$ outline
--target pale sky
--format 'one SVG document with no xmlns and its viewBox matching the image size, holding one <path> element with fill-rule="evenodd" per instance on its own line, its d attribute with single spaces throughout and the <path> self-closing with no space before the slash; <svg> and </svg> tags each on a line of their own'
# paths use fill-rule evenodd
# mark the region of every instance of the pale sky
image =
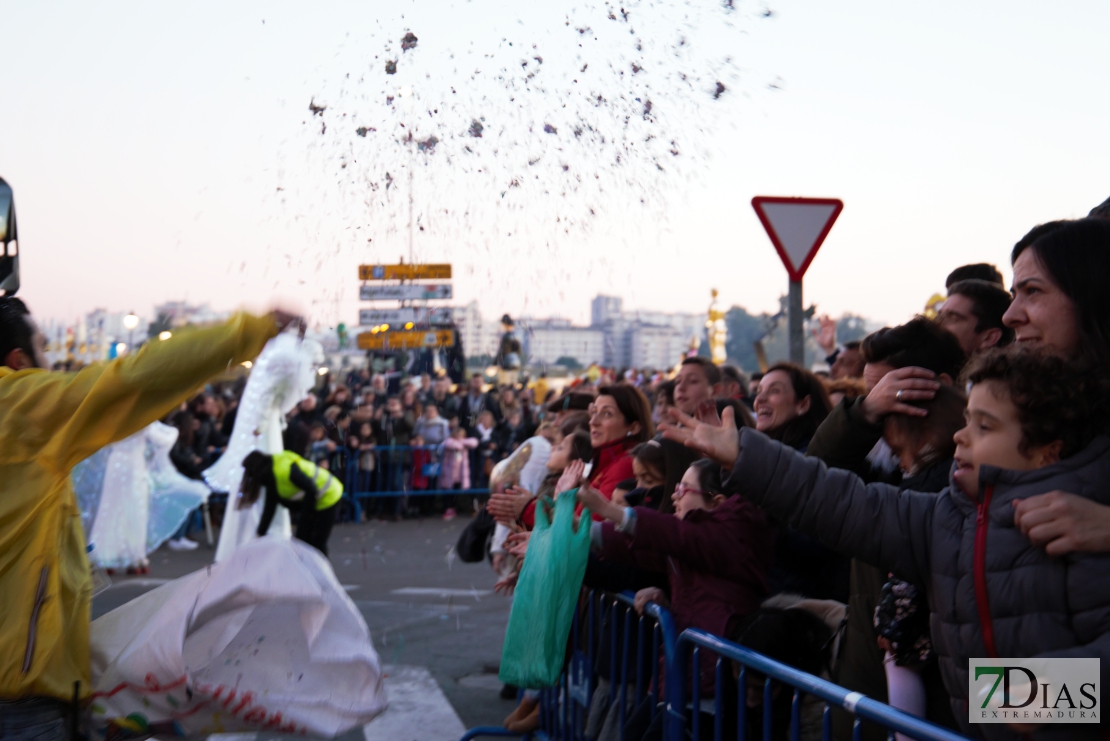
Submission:
<svg viewBox="0 0 1110 741">
<path fill-rule="evenodd" d="M 1104 2 L 844 2 L 782 0 L 746 5 L 727 17 L 717 3 L 625 2 L 645 46 L 686 33 L 693 54 L 731 55 L 731 72 L 714 69 L 691 84 L 698 97 L 653 98 L 658 127 L 686 136 L 673 169 L 662 175 L 637 161 L 596 170 L 590 195 L 541 197 L 525 183 L 514 206 L 507 184 L 531 147 L 556 175 L 555 158 L 568 157 L 570 175 L 590 168 L 560 115 L 565 85 L 494 100 L 496 64 L 532 42 L 549 70 L 583 61 L 621 62 L 620 37 L 605 38 L 604 2 L 529 4 L 484 0 L 398 3 L 114 3 L 111 7 L 10 1 L 4 7 L 0 173 L 14 188 L 21 238 L 23 297 L 39 316 L 69 318 L 98 306 L 147 314 L 157 301 L 186 299 L 223 308 L 293 301 L 322 324 L 357 323 L 357 263 L 392 261 L 407 251 L 407 201 L 374 206 L 364 184 L 409 162 L 385 129 L 356 138 L 351 121 L 384 120 L 380 90 L 410 84 L 428 107 L 443 101 L 456 131 L 475 115 L 486 114 L 487 134 L 464 156 L 465 134 L 444 143 L 416 169 L 415 208 L 428 229 L 417 236 L 417 259 L 454 263 L 457 303 L 478 299 L 485 314 L 559 314 L 586 321 L 591 297 L 600 292 L 623 295 L 629 308 L 702 312 L 715 286 L 726 304 L 774 311 L 787 277 L 748 202 L 756 195 L 840 197 L 846 206 L 805 280 L 805 300 L 836 316 L 848 310 L 884 322 L 901 322 L 919 310 L 953 267 L 967 262 L 994 261 L 1008 275 L 1008 249 L 1033 224 L 1082 215 L 1110 194 L 1109 4 Z M 554 218 L 587 205 L 598 214 L 568 229 Z M 725 73 L 734 75 L 719 102 L 703 88 Z M 409 28 L 421 38 L 417 50 L 401 53 L 398 40 Z M 400 60 L 398 75 L 387 79 L 380 69 L 390 54 Z M 651 57 L 640 81 L 671 68 Z M 559 131 L 546 139 L 533 126 L 551 120 Z M 311 99 L 330 107 L 321 118 L 307 110 Z M 580 35 L 569 24 L 582 20 L 596 29 Z M 425 121 L 417 135 L 436 131 Z"/>
</svg>

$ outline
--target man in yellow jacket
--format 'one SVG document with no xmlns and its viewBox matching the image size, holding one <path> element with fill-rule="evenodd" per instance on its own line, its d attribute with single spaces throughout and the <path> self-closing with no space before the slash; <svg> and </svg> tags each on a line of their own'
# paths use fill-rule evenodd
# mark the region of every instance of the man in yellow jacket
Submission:
<svg viewBox="0 0 1110 741">
<path fill-rule="evenodd" d="M 68 737 L 67 718 L 74 696 L 83 701 L 91 691 L 89 629 L 91 606 L 91 583 L 80 516 L 69 477 L 73 466 L 102 447 L 130 436 L 160 418 L 195 393 L 208 379 L 233 365 L 256 357 L 267 341 L 295 319 L 280 310 L 262 318 L 241 313 L 224 325 L 178 334 L 168 340 L 149 343 L 136 354 L 69 373 L 45 371 L 44 340 L 20 299 L 0 296 L 0 603 L 0 737 L 60 739 Z"/>
</svg>

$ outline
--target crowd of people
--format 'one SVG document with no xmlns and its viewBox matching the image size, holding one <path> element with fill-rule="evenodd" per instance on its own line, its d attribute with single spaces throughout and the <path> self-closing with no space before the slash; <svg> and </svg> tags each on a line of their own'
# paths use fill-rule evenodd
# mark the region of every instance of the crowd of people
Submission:
<svg viewBox="0 0 1110 741">
<path fill-rule="evenodd" d="M 548 410 L 588 393 L 588 412 L 568 414 L 556 430 L 555 444 L 588 431 L 591 449 L 549 459 L 550 493 L 577 490 L 579 510 L 591 512 L 593 549 L 584 582 L 588 588 L 635 591 L 638 609 L 649 601 L 670 607 L 678 630 L 698 627 L 972 737 L 1019 738 L 1049 730 L 1017 720 L 1008 725 L 968 725 L 968 659 L 978 657 L 1105 657 L 1110 641 L 1110 591 L 1102 588 L 1110 557 L 1110 413 L 1110 300 L 1103 286 L 1110 266 L 1110 213 L 1036 226 L 1010 252 L 1014 280 L 1009 290 L 994 265 L 959 266 L 947 277 L 947 298 L 934 319 L 921 316 L 840 346 L 833 321 L 823 321 L 815 339 L 827 353 L 827 372 L 779 363 L 750 378 L 697 357 L 686 358 L 673 378 L 644 383 L 638 376 L 559 396 Z M 516 564 L 500 570 L 499 588 L 511 592 L 526 559 L 537 493 L 515 489 L 493 493 L 486 509 L 512 533 L 505 543 Z M 524 732 L 539 723 L 537 694 L 528 692 L 505 725 Z M 791 721 L 790 692 L 774 691 L 771 737 L 785 739 Z M 749 671 L 748 730 L 762 734 L 762 678 Z M 660 729 L 640 707 L 629 714 L 623 738 L 659 738 Z M 1073 725 L 1060 737 L 1099 738 L 1099 725 Z M 852 717 L 840 712 L 834 718 L 836 737 L 851 737 Z M 712 658 L 701 665 L 703 693 L 714 685 Z M 886 738 L 886 731 L 864 723 L 863 738 Z M 604 738 L 607 724 L 586 726 L 591 738 Z M 604 707 L 608 694 L 599 690 L 594 702 Z"/>
<path fill-rule="evenodd" d="M 1007 738 L 1038 732 L 1036 726 L 968 726 L 969 657 L 1104 657 L 1110 644 L 1110 591 L 1103 589 L 1110 551 L 1110 370 L 1110 211 L 1084 219 L 1043 223 L 1019 240 L 1009 255 L 1014 278 L 1008 289 L 996 267 L 979 263 L 953 269 L 940 313 L 879 330 L 856 342 L 838 344 L 833 321 L 823 320 L 815 339 L 828 356 L 822 372 L 779 362 L 754 375 L 693 355 L 669 371 L 595 369 L 558 391 L 545 379 L 491 386 L 478 374 L 454 388 L 449 379 L 354 372 L 342 380 L 325 376 L 287 418 L 283 453 L 265 456 L 244 486 L 244 496 L 304 479 L 318 510 L 304 539 L 324 550 L 344 492 L 337 466 L 365 477 L 357 484 L 392 494 L 436 490 L 441 496 L 385 499 L 373 515 L 476 515 L 482 508 L 508 535 L 492 544 L 499 591 L 513 591 L 542 499 L 573 490 L 592 542 L 586 587 L 635 591 L 638 609 L 651 601 L 670 607 L 678 629 L 702 628 L 968 735 Z M 12 559 L 0 576 L 0 587 L 31 626 L 0 637 L 10 661 L 0 680 L 0 723 L 13 719 L 52 738 L 88 689 L 88 572 L 78 518 L 62 517 L 72 466 L 98 449 L 165 418 L 180 431 L 171 456 L 180 471 L 195 479 L 224 452 L 233 428 L 243 380 L 204 386 L 215 374 L 257 356 L 265 342 L 296 319 L 288 314 L 248 317 L 150 346 L 135 356 L 66 373 L 45 373 L 44 339 L 20 300 L 0 297 L 0 537 Z M 543 459 L 543 474 L 532 488 L 495 481 L 487 502 L 465 493 L 488 488 L 496 465 L 524 450 Z M 537 695 L 528 692 L 506 725 L 520 732 L 538 724 Z M 772 736 L 784 738 L 791 720 L 788 692 L 774 692 Z M 649 712 L 634 708 L 624 738 L 659 738 Z M 748 709 L 762 705 L 761 678 L 749 671 Z M 1098 737 L 1099 725 L 1068 727 L 1068 738 Z M 607 718 L 606 695 L 598 693 L 591 717 Z M 836 717 L 837 735 L 850 735 L 850 717 Z M 747 712 L 745 721 L 760 731 L 764 712 Z M 711 664 L 702 663 L 703 688 L 713 687 Z"/>
</svg>

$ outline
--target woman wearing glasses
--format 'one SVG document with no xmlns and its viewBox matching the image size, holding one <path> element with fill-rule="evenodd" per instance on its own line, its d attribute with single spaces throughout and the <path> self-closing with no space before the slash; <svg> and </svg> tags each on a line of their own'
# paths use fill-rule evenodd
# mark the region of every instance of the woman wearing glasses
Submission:
<svg viewBox="0 0 1110 741">
<path fill-rule="evenodd" d="M 678 632 L 692 626 L 724 636 L 743 618 L 757 609 L 768 590 L 767 574 L 774 553 L 774 531 L 761 510 L 740 496 L 728 496 L 722 492 L 720 466 L 706 458 L 692 463 L 673 493 L 674 514 L 665 514 L 648 507 L 627 508 L 617 505 L 587 483 L 578 487 L 578 501 L 606 521 L 592 524 L 591 543 L 604 561 L 627 564 L 667 575 L 670 598 L 656 586 L 638 591 L 635 598 L 635 606 L 640 613 L 649 601 L 670 607 Z M 701 667 L 701 688 L 713 688 L 715 659 L 706 652 Z M 581 472 L 581 463 L 568 465 L 568 473 Z"/>
</svg>

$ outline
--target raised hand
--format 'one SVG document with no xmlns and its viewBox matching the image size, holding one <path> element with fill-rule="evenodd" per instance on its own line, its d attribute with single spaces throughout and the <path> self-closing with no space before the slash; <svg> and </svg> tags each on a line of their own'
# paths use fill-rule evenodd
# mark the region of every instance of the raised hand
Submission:
<svg viewBox="0 0 1110 741">
<path fill-rule="evenodd" d="M 731 469 L 740 455 L 740 439 L 733 409 L 727 406 L 721 417 L 721 425 L 717 426 L 704 422 L 682 412 L 674 406 L 667 409 L 672 421 L 663 423 L 659 426 L 664 438 L 678 442 L 699 452 L 723 466 Z"/>
<path fill-rule="evenodd" d="M 821 328 L 811 332 L 817 344 L 826 356 L 830 355 L 836 350 L 836 321 L 831 319 L 827 314 L 817 318 Z"/>
<path fill-rule="evenodd" d="M 565 468 L 556 485 L 556 493 L 561 493 L 578 487 L 582 480 L 585 467 L 585 461 L 577 460 L 572 462 Z"/>
<path fill-rule="evenodd" d="M 276 307 L 268 313 L 277 326 L 280 333 L 292 325 L 302 328 L 305 326 L 304 318 L 299 315 L 281 308 Z"/>
<path fill-rule="evenodd" d="M 519 486 L 513 486 L 507 492 L 492 493 L 486 507 L 496 521 L 506 526 L 516 522 L 532 498 L 531 493 Z"/>
<path fill-rule="evenodd" d="M 524 532 L 514 533 L 508 536 L 505 542 L 505 550 L 512 555 L 521 558 L 525 557 L 529 541 L 532 533 L 529 530 Z"/>
</svg>

